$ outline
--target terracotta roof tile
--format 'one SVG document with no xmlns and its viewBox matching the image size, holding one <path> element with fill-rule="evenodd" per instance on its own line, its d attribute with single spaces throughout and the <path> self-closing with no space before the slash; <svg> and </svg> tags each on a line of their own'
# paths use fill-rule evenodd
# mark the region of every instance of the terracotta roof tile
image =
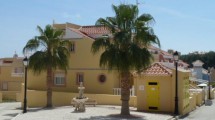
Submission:
<svg viewBox="0 0 215 120">
<path fill-rule="evenodd" d="M 171 75 L 172 74 L 172 70 L 159 63 L 155 63 L 153 64 L 148 68 L 141 73 L 141 74 L 149 76 L 162 76 Z"/>
<path fill-rule="evenodd" d="M 94 41 L 94 39 L 87 35 L 83 33 L 76 29 L 72 28 L 68 28 L 68 29 L 77 33 L 83 36 L 84 37 L 91 39 L 93 39 Z"/>
<path fill-rule="evenodd" d="M 80 31 L 90 35 L 91 34 L 109 34 L 110 32 L 107 27 L 101 26 L 82 26 L 80 29 Z"/>
<path fill-rule="evenodd" d="M 152 45 L 148 47 L 150 48 L 148 49 L 156 50 L 157 51 L 161 51 L 159 52 L 163 55 L 170 56 L 174 56 L 169 53 L 159 48 Z"/>
</svg>

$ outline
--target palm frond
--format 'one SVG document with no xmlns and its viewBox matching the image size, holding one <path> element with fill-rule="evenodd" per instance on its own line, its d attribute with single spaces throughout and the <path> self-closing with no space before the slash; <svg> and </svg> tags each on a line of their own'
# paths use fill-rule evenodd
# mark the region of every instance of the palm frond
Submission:
<svg viewBox="0 0 215 120">
<path fill-rule="evenodd" d="M 37 29 L 41 35 L 44 35 L 44 33 L 43 29 L 39 26 L 37 26 Z"/>
<path fill-rule="evenodd" d="M 152 60 L 152 56 L 148 50 L 147 48 L 152 44 L 156 44 L 160 47 L 160 42 L 158 38 L 155 34 L 153 30 L 150 26 L 154 22 L 154 18 L 149 14 L 142 14 L 142 15 L 138 17 L 138 15 L 139 11 L 137 6 L 135 5 L 128 5 L 122 4 L 118 6 L 112 5 L 113 11 L 115 12 L 115 16 L 113 17 L 106 17 L 106 19 L 102 18 L 98 19 L 96 23 L 96 25 L 103 25 L 111 29 L 112 34 L 113 36 L 110 43 L 106 44 L 107 41 L 103 40 L 105 39 L 96 39 L 92 45 L 92 52 L 95 53 L 102 49 L 105 51 L 101 54 L 100 61 L 100 66 L 105 67 L 109 69 L 116 69 L 120 71 L 126 71 L 126 72 L 132 69 L 136 69 L 139 70 L 148 66 Z"/>
<path fill-rule="evenodd" d="M 29 59 L 29 67 L 35 71 L 35 73 L 39 73 L 44 70 L 47 70 L 48 68 L 55 69 L 59 68 L 64 70 L 66 71 L 68 67 L 69 59 L 68 61 L 69 57 L 70 54 L 68 48 L 71 44 L 71 42 L 67 40 L 62 40 L 63 31 L 62 30 L 54 29 L 51 25 L 47 25 L 44 30 L 39 26 L 37 26 L 40 36 L 36 36 L 35 39 L 32 39 L 28 41 L 26 45 L 23 49 L 23 52 L 27 50 L 36 50 L 36 48 L 42 48 L 42 50 L 40 51 L 36 51 Z"/>
<path fill-rule="evenodd" d="M 147 26 L 154 23 L 155 21 L 153 17 L 149 14 L 143 14 L 136 19 L 140 22 L 141 22 L 145 23 Z"/>
<path fill-rule="evenodd" d="M 110 40 L 108 36 L 106 37 L 102 37 L 104 36 L 97 38 L 93 43 L 91 49 L 92 53 L 94 53 L 94 54 L 98 52 L 102 49 L 108 48 L 108 47 L 110 44 Z"/>
<path fill-rule="evenodd" d="M 46 70 L 47 64 L 47 60 L 46 55 L 47 53 L 46 52 L 38 51 L 36 52 L 32 55 L 30 56 L 29 61 L 29 66 L 28 67 L 34 71 L 34 73 L 38 74 L 42 72 L 40 71 Z"/>
<path fill-rule="evenodd" d="M 34 38 L 29 40 L 26 45 L 25 45 L 23 49 L 23 53 L 25 53 L 27 51 L 31 51 L 35 50 L 39 47 L 40 43 L 37 38 L 37 37 Z"/>
</svg>

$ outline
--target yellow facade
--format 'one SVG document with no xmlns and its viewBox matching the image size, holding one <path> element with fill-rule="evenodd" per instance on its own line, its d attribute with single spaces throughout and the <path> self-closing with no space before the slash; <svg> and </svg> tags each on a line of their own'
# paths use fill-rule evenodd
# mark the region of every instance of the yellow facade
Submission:
<svg viewBox="0 0 215 120">
<path fill-rule="evenodd" d="M 69 63 L 69 67 L 67 72 L 58 69 L 53 72 L 53 82 L 52 86 L 53 90 L 53 95 L 52 97 L 54 106 L 70 105 L 72 98 L 77 96 L 79 83 L 76 81 L 80 79 L 83 80 L 83 84 L 85 87 L 84 94 L 85 96 L 96 100 L 98 104 L 120 105 L 121 103 L 119 95 L 113 95 L 113 88 L 120 88 L 120 78 L 117 70 L 110 71 L 106 69 L 99 66 L 99 62 L 101 53 L 93 55 L 91 51 L 91 47 L 94 39 L 71 29 L 67 29 L 67 27 L 78 29 L 82 26 L 71 24 L 66 25 L 62 24 L 60 25 L 54 25 L 56 28 L 65 29 L 72 34 L 76 36 L 76 38 L 65 38 L 73 43 L 73 45 L 70 54 Z M 135 76 L 133 83 L 135 90 L 136 96 L 131 96 L 129 105 L 137 107 L 137 110 L 153 111 L 172 112 L 174 111 L 175 89 L 175 71 L 171 68 L 170 74 L 164 75 L 159 75 L 149 76 L 145 75 Z M 0 81 L 1 87 L 7 83 L 7 90 L 1 90 L 0 95 L 2 92 L 3 99 L 15 99 L 23 102 L 23 95 L 24 91 L 23 86 L 21 88 L 21 84 L 24 80 L 23 71 L 18 74 L 14 74 L 15 68 L 23 69 L 22 58 L 10 58 L 13 62 L 9 64 L 1 64 L 0 69 Z M 28 107 L 37 107 L 46 105 L 46 71 L 44 71 L 40 74 L 34 74 L 33 70 L 28 70 L 27 81 L 28 81 L 27 88 L 28 88 L 27 95 L 28 103 Z M 179 111 L 184 114 L 188 111 L 190 102 L 189 95 L 188 89 L 189 83 L 189 72 L 179 70 L 178 84 L 179 102 Z M 154 60 L 159 62 L 159 56 L 157 53 Z"/>
<path fill-rule="evenodd" d="M 70 53 L 70 57 L 69 68 L 66 74 L 65 72 L 60 70 L 56 70 L 53 74 L 65 74 L 65 83 L 64 85 L 55 85 L 53 82 L 53 91 L 66 92 L 78 92 L 77 86 L 78 88 L 79 84 L 77 84 L 77 74 L 83 74 L 84 84 L 84 86 L 86 86 L 85 92 L 87 93 L 108 94 L 112 94 L 113 92 L 113 88 L 117 87 L 121 87 L 119 85 L 119 79 L 118 75 L 116 71 L 108 71 L 107 69 L 101 68 L 100 68 L 99 64 L 100 54 L 93 55 L 91 52 L 91 46 L 94 40 L 89 38 L 85 38 L 81 39 L 73 39 L 69 40 L 72 41 L 75 45 L 75 51 Z M 46 90 L 46 72 L 42 72 L 41 74 L 34 74 L 33 71 L 29 70 L 27 79 L 28 81 L 28 89 L 33 90 Z M 101 75 L 105 75 L 106 79 L 105 83 L 104 81 L 103 83 L 99 81 L 99 76 Z"/>
<path fill-rule="evenodd" d="M 171 69 L 170 74 L 158 75 L 154 73 L 150 75 L 144 74 L 144 73 L 140 75 L 136 75 L 135 80 L 137 83 L 137 108 L 138 110 L 151 111 L 159 111 L 171 113 L 174 113 L 175 103 L 175 75 L 175 70 Z M 189 78 L 190 72 L 182 70 L 178 70 L 178 97 L 179 113 L 181 114 L 185 114 L 189 112 L 190 110 L 190 103 L 189 82 Z"/>
<path fill-rule="evenodd" d="M 24 72 L 22 60 L 24 58 L 20 58 L 17 56 L 15 56 L 11 58 L 4 58 L 0 59 L 0 91 L 2 94 L 2 99 L 5 100 L 16 100 L 17 96 L 17 93 L 20 93 L 21 89 L 21 83 L 22 83 L 24 78 L 23 74 Z"/>
<path fill-rule="evenodd" d="M 173 105 L 172 97 L 173 99 L 172 90 L 173 90 L 172 85 L 172 77 L 170 76 L 140 76 L 142 77 L 138 77 L 135 79 L 137 82 L 137 110 L 141 110 L 148 111 L 150 106 L 150 104 L 152 108 L 153 107 L 158 107 L 157 111 L 169 112 L 173 110 L 172 103 Z M 150 92 L 152 88 L 151 88 L 147 85 L 151 82 L 157 82 L 159 85 L 159 89 L 155 92 L 158 92 L 154 94 L 157 95 L 158 96 L 152 97 L 154 96 L 153 92 L 152 95 L 151 92 Z M 154 102 L 155 104 L 156 105 L 152 105 L 149 102 Z M 153 109 L 150 110 L 153 111 Z"/>
<path fill-rule="evenodd" d="M 189 99 L 190 95 L 189 90 L 189 80 L 190 72 L 185 70 L 182 70 L 178 72 L 178 94 L 179 98 L 178 96 L 179 100 L 179 113 L 181 114 L 185 114 L 189 112 L 189 103 L 190 105 Z M 174 80 L 175 78 L 175 74 L 173 76 Z M 174 86 L 173 84 L 174 88 L 172 89 L 175 89 L 175 84 Z M 174 74 L 175 72 L 175 71 L 173 72 Z"/>
<path fill-rule="evenodd" d="M 78 92 L 77 86 L 78 88 L 79 84 L 77 82 L 78 75 L 81 74 L 84 80 L 84 86 L 86 87 L 85 91 L 86 93 L 107 94 L 113 94 L 113 88 L 120 88 L 120 80 L 119 76 L 118 71 L 114 70 L 110 71 L 106 69 L 100 67 L 99 64 L 101 52 L 94 55 L 92 54 L 91 49 L 92 44 L 95 40 L 91 37 L 96 35 L 92 35 L 96 30 L 94 30 L 95 26 L 87 26 L 84 28 L 89 28 L 92 27 L 93 29 L 90 34 L 91 36 L 87 36 L 81 32 L 80 31 L 82 27 L 82 26 L 77 25 L 68 23 L 64 24 L 54 24 L 53 27 L 65 30 L 65 34 L 64 39 L 69 40 L 71 41 L 73 45 L 70 53 L 69 64 L 69 68 L 65 74 L 64 71 L 58 70 L 57 70 L 52 74 L 54 78 L 56 74 L 64 74 L 65 80 L 64 84 L 60 85 L 55 85 L 55 82 L 53 82 L 53 91 L 66 92 Z M 47 73 L 43 72 L 40 74 L 34 75 L 33 71 L 29 70 L 28 75 L 28 89 L 33 90 L 46 90 L 46 74 Z M 99 79 L 100 75 L 104 75 L 106 79 L 104 82 L 100 82 Z M 99 32 L 99 35 L 103 34 L 99 30 L 104 30 L 103 28 L 96 31 Z M 156 54 L 155 60 L 159 60 L 158 54 Z M 86 33 L 86 29 L 85 30 Z"/>
</svg>

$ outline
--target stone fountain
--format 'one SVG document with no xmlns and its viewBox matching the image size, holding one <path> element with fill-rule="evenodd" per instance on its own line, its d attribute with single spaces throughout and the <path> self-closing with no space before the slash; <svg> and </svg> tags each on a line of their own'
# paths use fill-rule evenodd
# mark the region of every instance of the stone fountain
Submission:
<svg viewBox="0 0 215 120">
<path fill-rule="evenodd" d="M 79 96 L 72 99 L 75 101 L 75 111 L 84 112 L 85 110 L 85 103 L 88 99 L 88 98 L 83 96 L 84 91 L 85 87 L 83 86 L 83 82 L 80 82 L 80 86 L 78 87 L 79 91 Z"/>
</svg>

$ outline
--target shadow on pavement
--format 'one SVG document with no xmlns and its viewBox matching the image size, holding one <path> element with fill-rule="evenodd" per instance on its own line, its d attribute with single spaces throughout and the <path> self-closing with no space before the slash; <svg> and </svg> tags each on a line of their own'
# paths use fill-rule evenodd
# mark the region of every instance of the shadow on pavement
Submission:
<svg viewBox="0 0 215 120">
<path fill-rule="evenodd" d="M 18 115 L 20 113 L 13 113 L 11 114 L 5 114 L 2 116 L 7 116 L 14 117 Z"/>
<path fill-rule="evenodd" d="M 82 112 L 84 111 L 75 111 L 75 110 L 70 113 L 83 113 L 87 111 Z"/>
<path fill-rule="evenodd" d="M 212 100 L 206 100 L 205 102 L 205 106 L 211 106 L 213 104 Z"/>
<path fill-rule="evenodd" d="M 103 116 L 93 116 L 89 118 L 81 118 L 78 120 L 120 120 L 118 119 L 122 120 L 120 119 L 125 120 L 123 119 L 130 120 L 145 120 L 147 119 L 143 116 L 136 115 L 124 116 L 117 114 L 111 114 L 113 115 Z"/>
<path fill-rule="evenodd" d="M 40 108 L 33 108 L 27 109 L 27 112 L 36 112 L 42 110 L 51 110 L 56 108 L 50 108 L 42 107 Z"/>
<path fill-rule="evenodd" d="M 178 116 L 178 118 L 183 119 L 189 116 L 189 113 L 186 114 L 181 116 Z M 176 116 L 175 118 L 177 118 Z"/>
</svg>

